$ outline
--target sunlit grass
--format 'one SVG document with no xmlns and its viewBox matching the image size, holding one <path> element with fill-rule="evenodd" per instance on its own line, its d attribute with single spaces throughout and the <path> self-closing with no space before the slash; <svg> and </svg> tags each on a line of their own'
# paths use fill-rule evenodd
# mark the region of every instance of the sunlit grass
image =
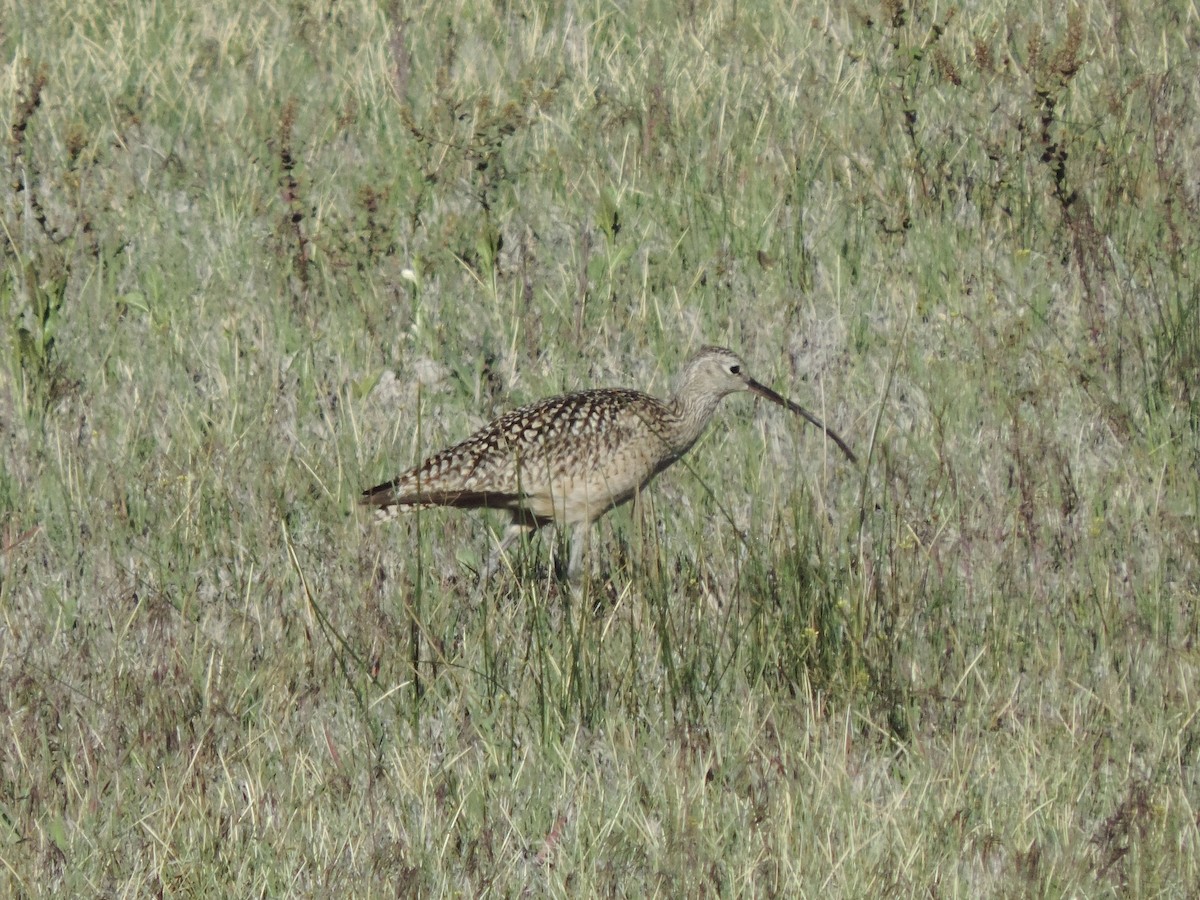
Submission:
<svg viewBox="0 0 1200 900">
<path fill-rule="evenodd" d="M 795 896 L 1189 895 L 1198 883 L 1197 434 L 1198 123 L 1190 20 L 1170 9 L 1049 8 L 999 17 L 991 7 L 572 6 L 170 6 L 5 7 L 3 250 L 0 296 L 0 885 L 15 895 L 763 894 Z M 813 428 L 745 396 L 728 399 L 708 435 L 641 500 L 608 516 L 592 535 L 593 576 L 578 593 L 552 578 L 552 535 L 529 541 L 477 601 L 471 591 L 502 523 L 489 515 L 430 510 L 378 529 L 354 505 L 356 494 L 512 407 L 565 389 L 616 384 L 666 394 L 680 362 L 705 342 L 738 349 L 758 379 L 803 403 L 850 440 L 864 464 L 850 468 Z"/>
</svg>

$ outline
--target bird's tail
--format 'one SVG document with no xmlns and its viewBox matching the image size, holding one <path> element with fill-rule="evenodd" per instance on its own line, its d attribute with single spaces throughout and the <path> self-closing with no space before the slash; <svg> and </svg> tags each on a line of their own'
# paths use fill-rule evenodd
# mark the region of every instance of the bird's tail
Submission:
<svg viewBox="0 0 1200 900">
<path fill-rule="evenodd" d="M 361 506 L 374 507 L 377 519 L 383 521 L 395 518 L 404 510 L 435 507 L 513 509 L 521 502 L 522 494 L 419 488 L 411 479 L 402 477 L 375 486 L 364 491 L 358 501 Z"/>
</svg>

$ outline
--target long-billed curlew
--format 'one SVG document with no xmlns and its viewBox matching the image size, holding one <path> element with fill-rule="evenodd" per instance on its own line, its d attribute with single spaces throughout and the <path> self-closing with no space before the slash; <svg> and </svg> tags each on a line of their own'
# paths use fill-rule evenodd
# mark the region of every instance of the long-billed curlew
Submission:
<svg viewBox="0 0 1200 900">
<path fill-rule="evenodd" d="M 509 511 L 513 517 L 484 575 L 485 579 L 515 537 L 549 523 L 573 528 L 568 576 L 578 576 L 589 526 L 609 510 L 629 500 L 656 475 L 687 452 L 703 432 L 721 399 L 732 392 L 750 391 L 802 416 L 837 444 L 852 463 L 857 459 L 845 441 L 808 411 L 749 377 L 740 358 L 727 348 L 705 347 L 688 361 L 679 376 L 674 396 L 667 402 L 635 390 L 615 389 L 589 390 L 550 398 L 505 414 L 460 443 L 435 454 L 416 467 L 363 493 L 360 503 L 377 508 L 381 518 L 392 518 L 401 507 L 493 508 Z"/>
</svg>

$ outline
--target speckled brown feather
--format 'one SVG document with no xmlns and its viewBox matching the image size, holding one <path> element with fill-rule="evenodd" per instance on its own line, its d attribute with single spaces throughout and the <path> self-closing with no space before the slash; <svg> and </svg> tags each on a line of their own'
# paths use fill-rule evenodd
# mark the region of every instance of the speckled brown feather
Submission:
<svg viewBox="0 0 1200 900">
<path fill-rule="evenodd" d="M 587 505 L 588 519 L 597 517 L 625 497 L 627 489 L 614 491 L 621 496 L 606 496 L 609 487 L 624 486 L 627 479 L 605 470 L 626 464 L 629 454 L 621 451 L 632 443 L 649 445 L 656 456 L 669 456 L 664 438 L 655 436 L 655 424 L 671 420 L 671 410 L 662 401 L 635 390 L 602 389 L 557 396 L 507 413 L 463 441 L 426 459 L 422 464 L 396 478 L 365 491 L 361 503 L 377 507 L 385 519 L 394 516 L 400 507 L 441 506 L 517 510 L 553 505 L 556 494 L 565 504 L 571 486 L 582 472 L 600 473 L 605 484 Z M 528 510 L 541 525 L 557 515 L 540 515 L 537 508 Z M 644 479 L 637 479 L 634 489 L 658 471 L 658 467 L 649 469 Z"/>
</svg>

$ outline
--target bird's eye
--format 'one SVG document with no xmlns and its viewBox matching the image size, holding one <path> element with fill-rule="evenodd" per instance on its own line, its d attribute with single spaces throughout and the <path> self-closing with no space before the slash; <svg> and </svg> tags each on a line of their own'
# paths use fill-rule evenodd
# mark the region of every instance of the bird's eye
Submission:
<svg viewBox="0 0 1200 900">
<path fill-rule="evenodd" d="M 729 369 L 730 374 L 735 375 L 740 374 L 740 365 L 731 365 Z"/>
</svg>

